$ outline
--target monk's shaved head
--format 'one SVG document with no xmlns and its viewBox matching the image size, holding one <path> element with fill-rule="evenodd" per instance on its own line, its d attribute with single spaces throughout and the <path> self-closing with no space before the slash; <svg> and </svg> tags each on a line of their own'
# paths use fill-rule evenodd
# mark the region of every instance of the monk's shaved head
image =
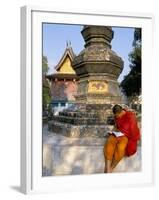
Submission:
<svg viewBox="0 0 159 200">
<path fill-rule="evenodd" d="M 121 113 L 122 109 L 123 110 L 122 106 L 121 106 L 117 104 L 114 106 L 113 106 L 112 110 L 114 114 Z"/>
</svg>

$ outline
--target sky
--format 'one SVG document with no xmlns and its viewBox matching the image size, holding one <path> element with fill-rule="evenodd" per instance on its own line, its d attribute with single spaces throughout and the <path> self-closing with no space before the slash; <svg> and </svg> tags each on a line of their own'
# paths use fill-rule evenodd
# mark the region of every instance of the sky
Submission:
<svg viewBox="0 0 159 200">
<path fill-rule="evenodd" d="M 44 23 L 43 26 L 43 55 L 47 56 L 48 61 L 49 69 L 48 73 L 51 74 L 56 72 L 55 67 L 58 63 L 62 56 L 66 48 L 67 42 L 68 41 L 70 41 L 74 52 L 77 56 L 84 48 L 85 43 L 83 38 L 81 34 L 81 31 L 83 27 L 82 25 L 57 24 Z M 116 27 L 112 27 L 112 28 L 114 32 L 114 37 L 111 43 L 112 47 L 113 52 L 114 51 L 123 59 L 124 63 L 124 68 L 122 72 L 119 77 L 118 81 L 121 82 L 126 74 L 130 71 L 129 64 L 128 55 L 132 50 L 132 44 L 133 40 L 134 28 Z"/>
</svg>

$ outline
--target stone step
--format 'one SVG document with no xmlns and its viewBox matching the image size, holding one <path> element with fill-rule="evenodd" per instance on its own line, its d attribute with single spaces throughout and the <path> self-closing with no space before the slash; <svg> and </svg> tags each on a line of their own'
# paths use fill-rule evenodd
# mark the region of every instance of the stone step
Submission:
<svg viewBox="0 0 159 200">
<path fill-rule="evenodd" d="M 108 131 L 110 131 L 109 127 L 111 126 L 105 125 L 101 125 L 97 124 L 97 126 L 95 123 L 91 125 L 87 124 L 73 125 L 75 124 L 65 123 L 52 120 L 54 121 L 48 121 L 48 129 L 50 132 L 59 134 L 64 136 L 71 137 L 89 137 L 87 136 L 96 137 L 104 137 L 106 136 Z"/>
<path fill-rule="evenodd" d="M 95 118 L 94 116 L 94 118 L 86 117 L 80 118 L 82 117 L 78 117 L 64 116 L 54 116 L 53 119 L 55 121 L 66 123 L 77 125 L 84 125 L 82 124 L 92 125 L 96 124 L 97 125 L 107 124 L 107 121 L 100 120 L 99 118 Z"/>
<path fill-rule="evenodd" d="M 93 112 L 93 113 L 88 112 L 90 113 L 84 112 L 77 112 L 73 111 L 75 112 L 71 111 L 72 112 L 68 111 L 67 112 L 65 111 L 61 112 L 59 112 L 59 116 L 65 116 L 72 117 L 85 118 L 85 117 L 88 118 L 98 118 L 98 117 L 97 113 Z"/>
</svg>

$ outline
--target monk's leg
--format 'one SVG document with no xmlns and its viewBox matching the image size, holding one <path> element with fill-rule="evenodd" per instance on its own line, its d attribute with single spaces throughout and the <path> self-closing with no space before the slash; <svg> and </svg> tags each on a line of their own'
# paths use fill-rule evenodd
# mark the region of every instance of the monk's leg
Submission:
<svg viewBox="0 0 159 200">
<path fill-rule="evenodd" d="M 118 140 L 114 154 L 113 160 L 111 165 L 112 169 L 116 167 L 116 166 L 119 162 L 125 155 L 126 147 L 127 147 L 128 139 L 128 138 L 124 136 L 119 138 L 118 139 Z"/>
<path fill-rule="evenodd" d="M 116 137 L 111 135 L 107 140 L 107 141 L 104 146 L 104 150 L 105 162 L 105 167 L 104 171 L 105 173 L 109 173 L 113 170 L 111 168 L 112 160 L 113 158 L 116 145 L 117 142 Z"/>
</svg>

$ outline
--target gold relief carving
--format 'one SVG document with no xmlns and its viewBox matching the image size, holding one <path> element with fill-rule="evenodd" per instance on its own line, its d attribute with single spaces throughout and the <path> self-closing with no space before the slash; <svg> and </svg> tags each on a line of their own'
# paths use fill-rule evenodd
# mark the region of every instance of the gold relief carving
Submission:
<svg viewBox="0 0 159 200">
<path fill-rule="evenodd" d="M 89 81 L 88 88 L 88 93 L 107 93 L 108 91 L 108 86 L 107 82 L 103 81 Z"/>
</svg>

